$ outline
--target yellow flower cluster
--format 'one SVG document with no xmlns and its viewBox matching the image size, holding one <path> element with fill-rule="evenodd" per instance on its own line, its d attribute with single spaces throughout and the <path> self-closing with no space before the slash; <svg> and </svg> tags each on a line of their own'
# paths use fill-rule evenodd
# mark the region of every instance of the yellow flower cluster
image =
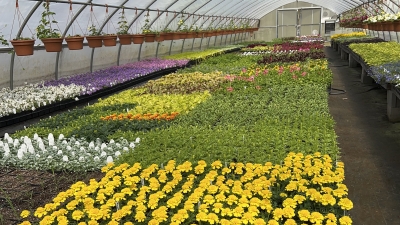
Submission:
<svg viewBox="0 0 400 225">
<path fill-rule="evenodd" d="M 333 162 L 329 156 L 318 153 L 307 155 L 290 153 L 280 165 L 275 165 L 269 162 L 264 164 L 242 163 L 231 163 L 216 161 L 209 164 L 202 160 L 194 164 L 188 161 L 178 165 L 173 159 L 164 166 L 152 165 L 143 169 L 139 163 L 132 165 L 124 164 L 117 166 L 110 164 L 101 169 L 106 174 L 100 181 L 90 180 L 89 184 L 78 182 L 72 185 L 67 191 L 59 193 L 52 202 L 40 207 L 34 212 L 34 216 L 40 219 L 39 225 L 54 224 L 67 224 L 71 223 L 80 225 L 119 224 L 129 225 L 134 224 L 177 224 L 201 223 L 231 225 L 236 224 L 260 224 L 277 225 L 312 224 L 347 225 L 352 224 L 350 217 L 344 215 L 346 210 L 350 210 L 353 206 L 352 202 L 347 198 L 347 187 L 342 183 L 344 178 L 344 165 L 340 162 Z M 20 216 L 26 218 L 30 215 L 30 211 L 23 211 Z M 27 220 L 20 224 L 31 224 Z"/>
<path fill-rule="evenodd" d="M 362 37 L 367 36 L 365 32 L 363 31 L 359 32 L 353 32 L 349 33 L 335 34 L 331 35 L 331 39 L 334 40 L 340 38 L 358 37 Z"/>
</svg>

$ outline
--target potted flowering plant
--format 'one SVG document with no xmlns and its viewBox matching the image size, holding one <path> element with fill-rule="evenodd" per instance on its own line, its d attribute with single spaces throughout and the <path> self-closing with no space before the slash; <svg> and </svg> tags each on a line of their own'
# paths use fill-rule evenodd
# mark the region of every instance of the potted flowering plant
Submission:
<svg viewBox="0 0 400 225">
<path fill-rule="evenodd" d="M 117 40 L 117 35 L 113 33 L 109 33 L 111 34 L 104 34 L 103 38 L 103 42 L 104 46 L 108 47 L 109 46 L 116 46 Z"/>
<path fill-rule="evenodd" d="M 119 17 L 120 21 L 118 23 L 119 26 L 117 34 L 121 45 L 130 45 L 132 42 L 133 40 L 134 44 L 139 44 L 143 43 L 144 39 L 144 35 L 132 35 L 128 33 L 129 28 L 127 20 L 125 15 L 124 10 L 121 13 L 120 11 L 121 16 Z"/>
<path fill-rule="evenodd" d="M 92 25 L 88 27 L 89 34 L 86 37 L 87 42 L 88 40 L 88 44 L 90 48 L 102 47 L 103 43 L 103 37 L 104 36 L 100 35 L 100 31 L 98 30 L 94 24 L 92 24 Z"/>
<path fill-rule="evenodd" d="M 142 32 L 145 36 L 145 42 L 154 42 L 157 35 L 158 36 L 159 36 L 159 32 L 151 29 L 150 18 L 149 20 L 149 15 L 146 15 L 145 23 L 142 28 Z"/>
<path fill-rule="evenodd" d="M 36 29 L 37 33 L 37 38 L 41 39 L 41 40 L 44 44 L 45 48 L 47 52 L 59 52 L 62 50 L 62 46 L 63 38 L 61 38 L 61 35 L 58 29 L 52 27 L 52 24 L 57 24 L 57 21 L 53 20 L 50 19 L 51 16 L 55 15 L 55 13 L 51 11 L 50 11 L 48 2 L 44 2 L 46 3 L 43 3 L 44 10 L 41 15 L 41 19 Z"/>
<path fill-rule="evenodd" d="M 81 35 L 78 34 L 74 35 L 68 35 L 65 39 L 67 43 L 69 50 L 78 50 L 83 49 L 83 45 L 84 37 Z"/>
</svg>

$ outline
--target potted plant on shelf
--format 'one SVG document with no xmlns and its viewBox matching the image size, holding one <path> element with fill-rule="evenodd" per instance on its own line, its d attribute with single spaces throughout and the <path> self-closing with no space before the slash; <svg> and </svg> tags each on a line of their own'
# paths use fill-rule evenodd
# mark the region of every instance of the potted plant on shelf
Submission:
<svg viewBox="0 0 400 225">
<path fill-rule="evenodd" d="M 140 44 L 140 42 L 143 43 L 144 39 L 144 34 L 143 37 L 135 35 L 132 35 L 128 33 L 129 28 L 127 20 L 125 15 L 124 10 L 121 12 L 121 16 L 119 17 L 120 21 L 118 23 L 119 26 L 117 34 L 121 45 L 129 45 L 133 42 L 132 41 Z"/>
<path fill-rule="evenodd" d="M 103 42 L 104 46 L 108 47 L 109 46 L 116 46 L 117 40 L 117 35 L 112 33 L 110 34 L 104 34 L 103 38 Z"/>
<path fill-rule="evenodd" d="M 145 23 L 142 28 L 142 32 L 145 36 L 145 42 L 154 42 L 157 35 L 159 35 L 159 32 L 155 31 L 151 29 L 151 23 L 150 25 L 149 15 L 146 15 Z"/>
<path fill-rule="evenodd" d="M 100 31 L 98 30 L 94 24 L 92 24 L 88 29 L 89 33 L 86 37 L 86 39 L 90 48 L 102 47 L 103 43 L 103 37 L 104 36 L 100 35 Z"/>
<path fill-rule="evenodd" d="M 52 24 L 57 24 L 57 21 L 53 20 L 49 20 L 51 16 L 55 15 L 55 13 L 51 11 L 50 11 L 48 2 L 43 3 L 44 10 L 41 15 L 41 19 L 36 29 L 37 33 L 37 38 L 41 39 L 44 45 L 47 52 L 59 52 L 62 50 L 62 46 L 63 38 L 61 38 L 61 35 L 58 29 L 52 27 Z"/>
<path fill-rule="evenodd" d="M 76 34 L 78 35 L 68 35 L 65 39 L 67 43 L 69 50 L 78 50 L 83 49 L 83 45 L 84 37 L 82 35 Z"/>
</svg>

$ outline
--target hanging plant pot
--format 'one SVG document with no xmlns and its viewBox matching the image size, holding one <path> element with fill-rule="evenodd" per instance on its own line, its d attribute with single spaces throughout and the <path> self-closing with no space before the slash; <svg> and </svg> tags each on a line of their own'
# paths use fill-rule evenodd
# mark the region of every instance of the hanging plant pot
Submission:
<svg viewBox="0 0 400 225">
<path fill-rule="evenodd" d="M 145 42 L 154 42 L 155 40 L 156 34 L 146 34 L 145 37 Z"/>
<path fill-rule="evenodd" d="M 119 41 L 121 45 L 130 45 L 132 42 L 132 35 L 130 34 L 120 34 L 119 36 L 118 34 Z"/>
<path fill-rule="evenodd" d="M 178 32 L 174 32 L 173 35 L 172 39 L 173 38 L 172 40 L 177 40 L 182 39 L 180 37 L 180 33 Z"/>
<path fill-rule="evenodd" d="M 83 45 L 84 37 L 77 36 L 75 37 L 66 37 L 65 39 L 67 43 L 67 45 L 70 51 L 71 50 L 78 50 L 83 49 Z"/>
<path fill-rule="evenodd" d="M 63 38 L 44 38 L 40 40 L 43 42 L 46 52 L 60 52 L 62 50 L 62 46 Z"/>
<path fill-rule="evenodd" d="M 132 35 L 132 42 L 135 44 L 142 44 L 144 43 L 145 35 L 143 34 L 136 34 Z"/>
<path fill-rule="evenodd" d="M 188 32 L 186 37 L 187 39 L 191 39 L 195 38 L 196 33 L 194 32 Z"/>
<path fill-rule="evenodd" d="M 167 34 L 163 33 L 161 33 L 157 35 L 156 34 L 155 41 L 160 42 L 164 41 L 165 39 L 165 35 Z"/>
<path fill-rule="evenodd" d="M 198 32 L 195 33 L 195 38 L 203 38 L 203 32 L 200 31 Z"/>
<path fill-rule="evenodd" d="M 187 34 L 189 33 L 185 32 L 180 32 L 179 35 L 180 39 L 186 39 L 187 38 Z"/>
<path fill-rule="evenodd" d="M 90 48 L 102 47 L 103 43 L 103 36 L 86 36 L 86 40 L 88 41 L 88 44 Z"/>
<path fill-rule="evenodd" d="M 163 33 L 164 35 L 164 40 L 173 40 L 173 32 L 166 32 L 168 33 Z"/>
<path fill-rule="evenodd" d="M 400 30 L 400 21 L 393 21 L 394 25 L 394 31 L 399 32 Z"/>
<path fill-rule="evenodd" d="M 103 38 L 103 42 L 104 46 L 116 46 L 117 42 L 117 35 L 105 35 Z"/>
<path fill-rule="evenodd" d="M 10 41 L 14 48 L 14 50 L 17 56 L 24 56 L 33 55 L 34 45 L 35 40 L 12 40 Z"/>
</svg>

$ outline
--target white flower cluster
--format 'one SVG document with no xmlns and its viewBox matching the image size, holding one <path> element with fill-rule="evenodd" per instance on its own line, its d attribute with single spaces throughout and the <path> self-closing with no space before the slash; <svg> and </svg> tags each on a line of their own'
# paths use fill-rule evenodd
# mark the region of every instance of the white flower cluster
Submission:
<svg viewBox="0 0 400 225">
<path fill-rule="evenodd" d="M 140 141 L 140 137 L 133 142 L 129 142 L 125 139 L 121 139 L 116 142 L 112 140 L 108 143 L 102 143 L 100 139 L 89 143 L 84 139 L 66 138 L 61 134 L 56 141 L 51 133 L 46 138 L 42 139 L 36 133 L 32 139 L 26 136 L 18 139 L 13 139 L 6 133 L 3 140 L 0 139 L 0 166 L 6 166 L 28 169 L 60 171 L 89 171 L 99 169 L 108 163 L 112 162 L 124 152 L 132 151 Z"/>
<path fill-rule="evenodd" d="M 379 14 L 375 16 L 372 16 L 362 22 L 373 23 L 375 23 L 379 21 L 391 21 L 398 20 L 400 17 L 400 12 L 396 14 L 388 13 L 382 12 L 384 13 Z"/>
<path fill-rule="evenodd" d="M 80 95 L 86 91 L 86 89 L 84 86 L 72 84 L 67 86 L 63 85 L 57 86 L 43 86 L 40 84 L 29 84 L 24 86 L 18 87 L 12 90 L 8 88 L 4 88 L 0 90 L 0 117 L 11 115 L 22 111 L 35 110 L 39 107 L 59 101 L 67 99 L 72 99 Z"/>
</svg>

